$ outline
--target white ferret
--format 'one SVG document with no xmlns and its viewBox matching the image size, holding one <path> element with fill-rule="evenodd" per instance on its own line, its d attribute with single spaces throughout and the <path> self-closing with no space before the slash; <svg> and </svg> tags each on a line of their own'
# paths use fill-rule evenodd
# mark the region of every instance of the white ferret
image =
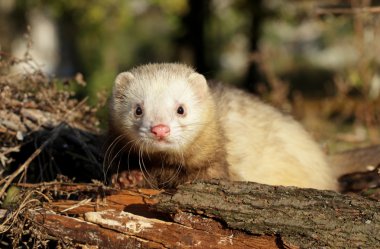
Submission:
<svg viewBox="0 0 380 249">
<path fill-rule="evenodd" d="M 251 95 L 240 90 L 220 85 L 209 86 L 204 76 L 183 64 L 164 63 L 144 65 L 122 73 L 117 76 L 110 101 L 109 119 L 109 144 L 106 159 L 108 166 L 112 166 L 113 172 L 124 169 L 130 172 L 140 172 L 141 177 L 137 176 L 138 184 L 144 186 L 171 187 L 196 179 L 220 178 L 241 181 L 251 181 L 265 184 L 304 187 L 336 190 L 336 180 L 331 168 L 327 164 L 325 156 L 318 146 L 300 124 L 290 117 L 285 115 Z"/>
</svg>

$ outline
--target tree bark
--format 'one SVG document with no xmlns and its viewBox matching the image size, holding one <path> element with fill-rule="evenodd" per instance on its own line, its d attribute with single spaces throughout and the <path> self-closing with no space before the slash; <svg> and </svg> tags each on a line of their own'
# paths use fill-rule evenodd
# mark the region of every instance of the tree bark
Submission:
<svg viewBox="0 0 380 249">
<path fill-rule="evenodd" d="M 42 203 L 40 207 L 27 208 L 25 218 L 47 238 L 60 241 L 68 246 L 91 245 L 103 248 L 266 248 L 380 248 L 380 203 L 357 195 L 344 195 L 331 191 L 323 191 L 290 187 L 271 186 L 248 182 L 200 181 L 180 186 L 175 192 L 161 192 L 154 190 L 129 190 L 119 191 L 101 188 L 96 184 L 81 185 L 56 183 L 36 184 L 19 184 L 25 188 L 39 189 L 48 196 L 49 190 L 57 193 L 82 196 L 81 200 L 56 200 Z M 12 213 L 3 211 L 1 219 L 6 219 Z M 82 198 L 88 195 L 88 199 Z"/>
<path fill-rule="evenodd" d="M 238 249 L 248 248 L 265 249 L 284 248 L 278 246 L 275 236 L 253 236 L 237 231 L 222 228 L 219 223 L 210 219 L 203 218 L 184 213 L 177 215 L 176 222 L 169 222 L 145 217 L 122 211 L 108 210 L 97 212 L 88 212 L 84 214 L 85 221 L 79 219 L 46 212 L 37 211 L 30 211 L 29 217 L 41 232 L 62 241 L 67 245 L 74 246 L 84 244 L 101 248 L 215 248 Z"/>
<path fill-rule="evenodd" d="M 160 212 L 170 212 L 175 213 L 179 210 L 217 219 L 226 224 L 229 228 L 242 230 L 252 234 L 273 235 L 280 236 L 284 242 L 304 248 L 319 248 L 324 247 L 335 248 L 340 247 L 351 248 L 380 248 L 380 203 L 356 195 L 349 196 L 330 191 L 322 191 L 311 189 L 302 189 L 290 187 L 270 186 L 253 183 L 208 181 L 201 181 L 196 183 L 179 187 L 175 195 L 161 194 L 157 208 Z"/>
<path fill-rule="evenodd" d="M 220 222 L 210 218 L 179 211 L 173 216 L 159 212 L 151 207 L 158 203 L 156 198 L 162 191 L 146 189 L 116 191 L 108 188 L 102 188 L 97 184 L 80 184 L 52 182 L 39 184 L 17 184 L 25 189 L 40 190 L 37 192 L 55 191 L 61 196 L 69 195 L 88 196 L 88 199 L 78 200 L 56 200 L 43 203 L 42 207 L 29 208 L 26 212 L 26 219 L 30 221 L 34 230 L 38 230 L 41 237 L 55 240 L 68 247 L 74 247 L 82 245 L 96 246 L 100 248 L 229 248 L 239 249 L 248 248 L 278 249 L 283 247 L 292 248 L 279 241 L 277 236 L 251 235 L 240 231 L 226 228 Z M 0 219 L 5 219 L 10 213 L 0 211 Z M 78 218 L 69 217 L 65 215 L 74 216 Z"/>
</svg>

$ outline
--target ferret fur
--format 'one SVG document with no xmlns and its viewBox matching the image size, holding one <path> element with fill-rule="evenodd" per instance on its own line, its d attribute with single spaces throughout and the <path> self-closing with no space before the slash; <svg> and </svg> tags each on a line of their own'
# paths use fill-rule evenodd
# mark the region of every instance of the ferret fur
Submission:
<svg viewBox="0 0 380 249">
<path fill-rule="evenodd" d="M 302 126 L 289 116 L 283 114 L 269 105 L 265 104 L 252 95 L 240 90 L 220 85 L 208 86 L 205 78 L 186 65 L 180 64 L 163 63 L 143 65 L 117 76 L 110 101 L 109 120 L 109 152 L 107 165 L 118 169 L 139 169 L 143 172 L 145 186 L 170 187 L 196 179 L 218 178 L 239 181 L 251 181 L 265 184 L 336 190 L 336 180 L 321 150 Z M 165 123 L 170 129 L 170 134 L 162 141 L 158 141 L 150 131 L 152 126 Z M 179 104 L 185 108 L 185 115 L 181 116 L 176 113 Z M 143 116 L 136 117 L 135 112 L 137 105 L 143 109 Z"/>
</svg>

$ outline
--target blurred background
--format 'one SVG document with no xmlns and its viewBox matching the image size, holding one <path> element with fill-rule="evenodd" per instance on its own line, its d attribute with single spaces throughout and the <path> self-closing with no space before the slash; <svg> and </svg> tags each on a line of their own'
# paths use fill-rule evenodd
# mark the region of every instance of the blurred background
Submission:
<svg viewBox="0 0 380 249">
<path fill-rule="evenodd" d="M 117 73 L 147 62 L 182 62 L 190 64 L 209 79 L 213 79 L 238 86 L 259 95 L 266 101 L 293 115 L 309 129 L 319 141 L 328 145 L 327 151 L 380 142 L 380 1 L 370 0 L 328 0 L 324 1 L 272 0 L 105 0 L 76 1 L 72 0 L 0 0 L 0 56 L 28 57 L 33 58 L 33 63 L 18 64 L 13 70 L 24 72 L 32 70 L 41 70 L 52 77 L 84 79 L 86 86 L 75 89 L 78 97 L 89 96 L 90 103 L 95 103 L 108 94 Z"/>
</svg>

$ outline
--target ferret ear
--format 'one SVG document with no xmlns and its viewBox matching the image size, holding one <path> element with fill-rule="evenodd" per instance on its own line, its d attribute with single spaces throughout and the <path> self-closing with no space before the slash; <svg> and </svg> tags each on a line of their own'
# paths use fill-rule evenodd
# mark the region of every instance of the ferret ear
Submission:
<svg viewBox="0 0 380 249">
<path fill-rule="evenodd" d="M 191 83 L 195 90 L 199 95 L 202 98 L 206 96 L 207 96 L 209 87 L 208 89 L 207 81 L 204 76 L 198 73 L 194 72 L 189 76 L 188 81 Z"/>
<path fill-rule="evenodd" d="M 115 80 L 115 87 L 116 89 L 120 89 L 125 88 L 128 83 L 134 79 L 134 77 L 132 73 L 128 72 L 123 72 L 119 74 L 118 74 Z"/>
</svg>

